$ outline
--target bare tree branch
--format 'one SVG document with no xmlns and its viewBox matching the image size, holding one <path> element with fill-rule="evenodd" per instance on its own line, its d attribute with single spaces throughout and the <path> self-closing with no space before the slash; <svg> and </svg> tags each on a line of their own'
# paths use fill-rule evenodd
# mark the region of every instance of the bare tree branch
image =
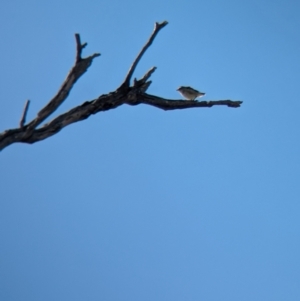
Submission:
<svg viewBox="0 0 300 301">
<path fill-rule="evenodd" d="M 218 105 L 223 105 L 235 108 L 239 107 L 242 103 L 241 101 L 222 100 L 216 101 L 205 101 L 199 102 L 195 101 L 175 100 L 162 98 L 152 95 L 141 93 L 143 94 L 135 94 L 136 98 L 131 98 L 127 96 L 123 96 L 117 93 L 111 93 L 107 95 L 103 95 L 96 99 L 91 101 L 88 101 L 55 118 L 51 121 L 40 128 L 33 131 L 31 136 L 26 136 L 26 132 L 19 129 L 19 128 L 7 131 L 0 135 L 0 151 L 6 146 L 14 142 L 33 143 L 43 140 L 57 133 L 68 125 L 86 119 L 92 115 L 102 111 L 105 111 L 113 109 L 124 104 L 134 105 L 143 104 L 147 104 L 165 110 L 170 110 L 194 108 L 202 108 L 207 107 L 207 108 Z"/>
<path fill-rule="evenodd" d="M 164 99 L 153 95 L 145 94 L 140 98 L 143 99 L 139 102 L 141 103 L 151 105 L 164 110 L 175 110 L 179 109 L 196 108 L 209 108 L 213 106 L 221 106 L 219 105 L 235 108 L 239 108 L 242 103 L 242 101 L 220 100 L 216 101 L 210 100 L 212 101 L 202 101 L 200 102 L 191 100 L 189 101 Z"/>
<path fill-rule="evenodd" d="M 25 105 L 22 115 L 20 122 L 20 127 L 23 128 L 26 121 L 26 117 L 28 110 L 30 102 L 30 100 L 27 100 L 25 104 Z"/>
<path fill-rule="evenodd" d="M 153 81 L 149 81 L 147 82 L 148 79 L 156 69 L 156 67 L 152 67 L 140 80 L 136 80 L 136 78 L 135 77 L 133 86 L 134 88 L 139 90 L 139 92 L 145 93 L 146 91 L 149 87 L 152 82 Z"/>
<path fill-rule="evenodd" d="M 76 58 L 75 63 L 64 82 L 62 86 L 54 97 L 44 108 L 42 108 L 34 119 L 25 126 L 25 122 L 29 104 L 29 99 L 26 103 L 20 123 L 20 128 L 10 129 L 0 133 L 0 150 L 14 143 L 18 142 L 31 144 L 46 139 L 62 130 L 65 127 L 73 123 L 89 118 L 90 116 L 99 112 L 114 109 L 124 104 L 135 106 L 141 104 L 150 105 L 165 110 L 174 110 L 179 109 L 212 107 L 218 105 L 226 106 L 234 108 L 239 108 L 243 101 L 222 100 L 212 101 L 197 101 L 177 100 L 167 99 L 145 93 L 152 82 L 148 80 L 156 69 L 156 67 L 150 68 L 140 80 L 134 79 L 133 85 L 130 87 L 130 80 L 138 63 L 142 56 L 152 43 L 159 30 L 168 24 L 166 21 L 161 23 L 156 23 L 154 31 L 149 39 L 131 66 L 123 84 L 115 91 L 108 94 L 104 94 L 93 100 L 84 102 L 84 103 L 56 117 L 39 128 L 36 128 L 59 107 L 67 97 L 77 80 L 85 73 L 95 57 L 101 54 L 96 53 L 86 58 L 81 58 L 82 50 L 88 43 L 81 44 L 80 38 L 79 34 L 75 34 L 76 44 Z"/>
<path fill-rule="evenodd" d="M 82 59 L 81 56 L 83 48 L 85 48 L 87 45 L 87 43 L 81 44 L 81 41 L 80 36 L 77 32 L 75 35 L 77 50 L 76 57 L 76 63 L 77 63 Z"/>
<path fill-rule="evenodd" d="M 148 41 L 142 49 L 131 66 L 129 70 L 121 87 L 126 86 L 124 87 L 129 87 L 131 78 L 135 70 L 138 63 L 146 51 L 151 45 L 159 31 L 169 23 L 166 21 L 165 21 L 161 23 L 155 23 L 155 27 L 153 32 Z"/>
<path fill-rule="evenodd" d="M 45 107 L 40 110 L 36 118 L 28 124 L 28 130 L 31 130 L 35 128 L 40 124 L 56 110 L 64 101 L 68 96 L 71 90 L 76 82 L 87 70 L 92 63 L 94 58 L 100 56 L 100 53 L 96 53 L 86 58 L 81 58 L 82 49 L 88 44 L 81 44 L 80 39 L 80 34 L 75 34 L 76 43 L 77 49 L 75 64 L 69 73 L 67 77 L 59 90 L 55 96 L 50 101 Z"/>
</svg>

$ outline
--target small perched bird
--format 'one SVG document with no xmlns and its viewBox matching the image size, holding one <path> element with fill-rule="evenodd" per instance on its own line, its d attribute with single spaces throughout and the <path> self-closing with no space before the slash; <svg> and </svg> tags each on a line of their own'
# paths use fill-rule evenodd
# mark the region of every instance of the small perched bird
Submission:
<svg viewBox="0 0 300 301">
<path fill-rule="evenodd" d="M 205 93 L 201 92 L 198 91 L 188 86 L 181 86 L 176 90 L 183 96 L 187 99 L 190 100 L 194 100 L 198 97 L 201 97 L 205 95 Z"/>
</svg>

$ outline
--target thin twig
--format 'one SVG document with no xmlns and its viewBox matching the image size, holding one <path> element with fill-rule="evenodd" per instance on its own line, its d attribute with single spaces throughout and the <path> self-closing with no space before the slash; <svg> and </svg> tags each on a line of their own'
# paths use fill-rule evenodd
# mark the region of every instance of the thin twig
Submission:
<svg viewBox="0 0 300 301">
<path fill-rule="evenodd" d="M 23 110 L 22 116 L 19 124 L 21 129 L 22 128 L 23 128 L 26 121 L 26 118 L 30 102 L 30 100 L 27 100 L 25 104 L 25 106 Z"/>
<path fill-rule="evenodd" d="M 135 77 L 133 83 L 133 87 L 132 91 L 138 92 L 141 93 L 145 93 L 149 87 L 151 85 L 152 81 L 147 81 L 155 70 L 157 69 L 156 67 L 152 67 L 151 69 L 147 71 L 145 75 L 139 80 L 138 81 Z"/>
<path fill-rule="evenodd" d="M 158 68 L 156 67 L 152 67 L 151 69 L 147 71 L 145 75 L 139 80 L 134 79 L 134 85 L 133 85 L 134 87 L 140 85 L 144 84 L 151 76 L 153 72 Z"/>
<path fill-rule="evenodd" d="M 80 34 L 76 33 L 75 35 L 76 45 L 76 62 L 78 62 L 82 59 L 81 57 L 83 47 L 84 49 L 87 45 L 87 43 L 81 44 Z"/>
<path fill-rule="evenodd" d="M 136 67 L 143 55 L 150 46 L 152 43 L 157 34 L 162 28 L 168 24 L 168 23 L 169 22 L 165 21 L 161 23 L 155 23 L 155 27 L 153 32 L 148 41 L 144 46 L 140 52 L 131 66 L 129 70 L 121 87 L 129 87 L 131 78 L 134 72 Z"/>
</svg>

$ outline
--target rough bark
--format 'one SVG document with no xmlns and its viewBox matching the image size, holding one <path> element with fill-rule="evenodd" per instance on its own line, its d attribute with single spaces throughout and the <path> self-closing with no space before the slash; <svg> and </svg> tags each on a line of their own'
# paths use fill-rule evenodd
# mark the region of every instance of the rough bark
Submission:
<svg viewBox="0 0 300 301">
<path fill-rule="evenodd" d="M 194 101 L 166 99 L 145 93 L 152 82 L 148 80 L 157 67 L 153 67 L 139 80 L 134 79 L 131 86 L 131 79 L 138 64 L 143 55 L 150 46 L 158 33 L 168 23 L 165 21 L 161 23 L 155 23 L 154 31 L 132 64 L 122 84 L 113 92 L 102 95 L 95 99 L 84 103 L 56 117 L 49 122 L 41 125 L 65 100 L 76 82 L 89 68 L 96 57 L 101 55 L 97 53 L 85 58 L 81 58 L 82 50 L 88 43 L 81 44 L 80 38 L 80 34 L 75 34 L 76 46 L 76 56 L 75 63 L 56 95 L 52 98 L 46 106 L 41 109 L 33 120 L 26 124 L 26 115 L 31 101 L 27 100 L 21 118 L 19 128 L 11 129 L 7 130 L 0 134 L 0 150 L 16 142 L 29 143 L 31 144 L 49 137 L 57 133 L 68 125 L 85 119 L 101 111 L 105 111 L 116 108 L 124 104 L 132 105 L 145 104 L 153 106 L 165 110 L 169 110 L 205 107 L 210 107 L 218 105 L 228 106 L 234 108 L 240 107 L 242 101 L 223 100 L 213 101 Z"/>
</svg>

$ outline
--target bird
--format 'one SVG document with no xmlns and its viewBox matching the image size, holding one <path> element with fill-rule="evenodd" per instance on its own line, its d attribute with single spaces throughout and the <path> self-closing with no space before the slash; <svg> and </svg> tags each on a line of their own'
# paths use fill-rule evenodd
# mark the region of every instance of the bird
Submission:
<svg viewBox="0 0 300 301">
<path fill-rule="evenodd" d="M 196 100 L 197 97 L 201 97 L 205 95 L 205 93 L 198 91 L 188 86 L 180 86 L 177 90 L 182 96 L 189 100 Z"/>
</svg>

